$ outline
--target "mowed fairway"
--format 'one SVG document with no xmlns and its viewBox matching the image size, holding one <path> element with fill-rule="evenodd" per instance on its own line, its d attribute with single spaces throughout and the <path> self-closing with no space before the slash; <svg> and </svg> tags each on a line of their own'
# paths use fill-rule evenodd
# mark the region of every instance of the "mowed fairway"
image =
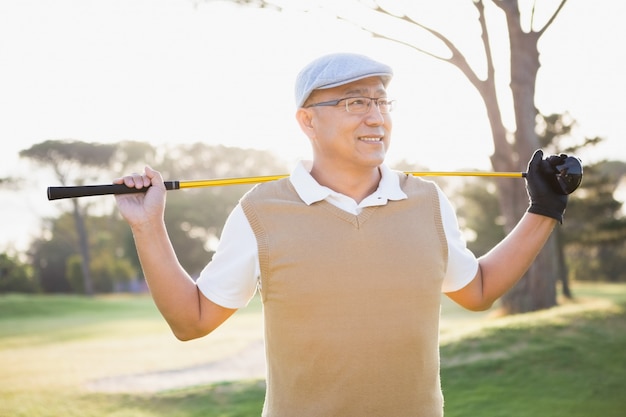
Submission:
<svg viewBox="0 0 626 417">
<path fill-rule="evenodd" d="M 241 358 L 263 362 L 259 347 L 262 336 L 261 304 L 257 298 L 214 333 L 200 340 L 182 343 L 174 338 L 148 296 L 117 296 L 89 298 L 70 296 L 38 296 L 0 295 L 0 416 L 162 417 L 191 416 L 259 416 L 263 401 L 264 383 L 257 376 L 233 382 L 214 382 L 236 378 L 227 368 L 241 368 Z M 442 355 L 442 381 L 446 402 L 446 417 L 477 416 L 623 417 L 626 410 L 626 285 L 600 285 L 578 284 L 573 287 L 577 299 L 548 311 L 494 319 L 493 312 L 479 313 L 467 312 L 444 300 L 441 335 Z M 195 369 L 206 369 L 204 378 L 184 380 Z M 212 368 L 211 363 L 223 364 Z"/>
</svg>

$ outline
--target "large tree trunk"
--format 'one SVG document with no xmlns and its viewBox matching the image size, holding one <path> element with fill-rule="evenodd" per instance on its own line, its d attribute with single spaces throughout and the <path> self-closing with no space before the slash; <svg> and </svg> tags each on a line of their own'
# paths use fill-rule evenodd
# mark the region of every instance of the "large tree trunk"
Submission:
<svg viewBox="0 0 626 417">
<path fill-rule="evenodd" d="M 511 55 L 511 80 L 510 87 L 513 99 L 516 128 L 514 146 L 518 167 L 523 170 L 532 153 L 540 146 L 537 134 L 535 130 L 537 113 L 534 100 L 537 75 L 540 65 L 537 45 L 541 32 L 523 32 L 521 27 L 518 0 L 502 0 L 497 3 L 505 13 L 508 27 Z M 516 286 L 501 298 L 502 309 L 507 313 L 520 313 L 556 306 L 556 280 L 561 274 L 558 253 L 559 249 L 557 240 L 552 236 L 546 244 L 529 270 Z M 514 190 L 505 191 L 500 185 L 500 194 L 503 199 L 513 199 L 500 205 L 507 220 L 507 228 L 509 232 L 528 204 L 524 184 L 520 183 L 508 187 Z"/>
</svg>

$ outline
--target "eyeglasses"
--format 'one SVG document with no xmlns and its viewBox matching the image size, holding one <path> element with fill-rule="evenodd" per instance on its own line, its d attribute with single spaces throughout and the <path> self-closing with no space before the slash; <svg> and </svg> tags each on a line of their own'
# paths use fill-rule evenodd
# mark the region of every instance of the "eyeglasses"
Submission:
<svg viewBox="0 0 626 417">
<path fill-rule="evenodd" d="M 340 102 L 345 101 L 345 107 L 347 112 L 352 113 L 366 113 L 370 110 L 372 101 L 374 102 L 382 114 L 386 114 L 392 111 L 394 106 L 395 100 L 391 100 L 387 98 L 354 97 L 348 97 L 335 100 L 317 103 L 306 106 L 306 108 L 320 106 L 337 106 Z"/>
</svg>

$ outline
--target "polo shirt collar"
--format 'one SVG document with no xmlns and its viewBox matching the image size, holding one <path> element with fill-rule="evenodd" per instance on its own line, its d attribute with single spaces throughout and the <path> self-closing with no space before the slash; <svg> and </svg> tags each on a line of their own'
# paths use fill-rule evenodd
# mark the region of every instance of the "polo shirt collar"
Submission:
<svg viewBox="0 0 626 417">
<path fill-rule="evenodd" d="M 312 166 L 312 161 L 303 160 L 296 165 L 290 176 L 290 180 L 300 198 L 308 205 L 321 201 L 333 196 L 343 195 L 325 186 L 320 185 L 310 174 Z M 378 188 L 374 193 L 367 197 L 364 201 L 377 201 L 370 205 L 378 205 L 385 204 L 390 200 L 402 200 L 408 197 L 402 190 L 399 181 L 399 176 L 392 170 L 384 164 L 380 165 L 381 178 Z"/>
</svg>

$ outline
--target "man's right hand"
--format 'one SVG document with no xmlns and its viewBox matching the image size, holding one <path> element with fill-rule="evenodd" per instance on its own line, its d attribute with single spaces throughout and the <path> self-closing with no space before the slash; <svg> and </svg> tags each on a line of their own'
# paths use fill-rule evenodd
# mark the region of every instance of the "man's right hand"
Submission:
<svg viewBox="0 0 626 417">
<path fill-rule="evenodd" d="M 142 189 L 146 187 L 150 187 L 148 191 L 143 193 L 119 194 L 115 196 L 119 211 L 124 219 L 128 222 L 131 227 L 134 226 L 163 220 L 165 208 L 166 192 L 162 175 L 157 171 L 146 165 L 144 174 L 142 175 L 135 173 L 114 180 L 113 184 L 121 184 L 138 189 Z"/>
</svg>

